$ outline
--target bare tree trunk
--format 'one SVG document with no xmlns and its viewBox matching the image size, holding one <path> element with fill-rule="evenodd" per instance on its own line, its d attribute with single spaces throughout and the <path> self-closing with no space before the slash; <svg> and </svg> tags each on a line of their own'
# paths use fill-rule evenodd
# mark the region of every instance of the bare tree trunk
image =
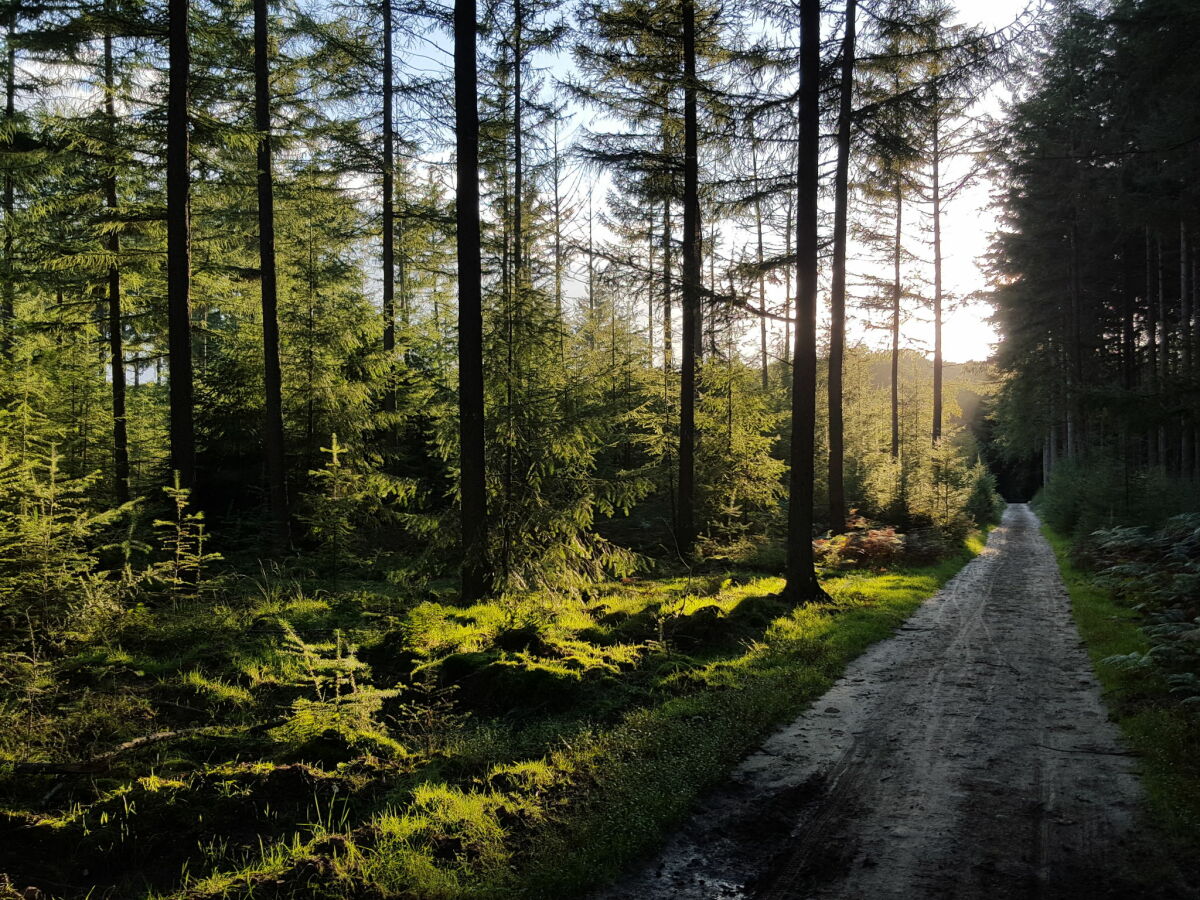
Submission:
<svg viewBox="0 0 1200 900">
<path fill-rule="evenodd" d="M 394 101 L 393 21 L 392 0 L 381 0 L 382 6 L 383 71 L 382 102 L 383 157 L 382 162 L 382 305 L 383 327 L 382 347 L 384 352 L 386 382 L 383 399 L 384 413 L 395 414 L 397 401 L 393 368 L 395 362 L 396 334 L 395 277 L 394 132 L 393 113 Z M 387 421 L 383 433 L 394 438 L 392 423 Z"/>
<path fill-rule="evenodd" d="M 793 344 L 792 335 L 792 310 L 793 292 L 792 278 L 793 266 L 786 264 L 785 269 L 784 341 L 783 354 L 785 363 L 790 365 Z M 785 217 L 785 240 L 786 254 L 790 256 L 795 250 L 793 239 L 793 226 L 795 218 L 795 198 L 793 194 L 789 193 L 787 201 Z M 785 386 L 790 386 L 790 374 L 785 374 Z"/>
<path fill-rule="evenodd" d="M 561 221 L 562 217 L 561 202 L 561 164 L 558 140 L 559 119 L 555 116 L 553 128 L 553 197 L 554 219 L 554 287 L 556 327 L 558 331 L 559 355 L 565 362 L 565 326 L 563 316 L 563 299 Z"/>
<path fill-rule="evenodd" d="M 474 0 L 455 0 L 454 12 L 455 34 L 456 191 L 457 257 L 459 301 L 459 353 L 460 485 L 462 548 L 462 597 L 465 603 L 477 600 L 489 593 L 492 579 L 488 562 L 485 463 L 481 241 L 479 201 L 479 126 L 477 100 L 476 13 Z"/>
<path fill-rule="evenodd" d="M 801 43 L 797 217 L 797 307 L 796 338 L 793 367 L 791 456 L 789 478 L 788 537 L 785 596 L 794 603 L 808 603 L 824 595 L 815 573 L 813 550 L 814 456 L 816 403 L 816 330 L 818 251 L 819 107 L 820 45 L 820 0 L 800 0 Z"/>
<path fill-rule="evenodd" d="M 941 194 L 940 171 L 941 160 L 940 135 L 941 120 L 935 110 L 932 138 L 932 181 L 934 276 L 934 296 L 933 300 L 934 326 L 933 399 L 932 441 L 935 446 L 940 441 L 942 433 L 943 401 L 943 265 L 941 234 Z"/>
<path fill-rule="evenodd" d="M 114 494 L 118 503 L 126 503 L 130 498 L 130 467 L 127 426 L 126 393 L 126 376 L 123 339 L 121 280 L 119 263 L 120 237 L 114 222 L 107 238 L 107 249 L 112 258 L 108 269 L 107 302 L 108 336 L 113 426 Z M 105 114 L 113 144 L 116 139 L 115 82 L 113 56 L 113 37 L 106 28 L 103 44 L 105 99 Z M 105 176 L 105 203 L 110 215 L 115 217 L 118 199 L 115 157 L 109 155 L 109 169 Z"/>
<path fill-rule="evenodd" d="M 662 245 L 663 267 L 662 283 L 663 299 L 663 362 L 664 376 L 673 368 L 673 336 L 672 265 L 671 242 L 672 232 L 670 200 L 665 198 L 663 209 L 663 226 Z"/>
<path fill-rule="evenodd" d="M 513 126 L 514 158 L 513 269 L 516 292 L 523 289 L 524 255 L 523 202 L 524 173 L 523 168 L 522 74 L 523 60 L 522 38 L 523 26 L 523 9 L 521 0 L 514 0 L 514 122 Z"/>
<path fill-rule="evenodd" d="M 196 470 L 193 410 L 193 375 L 190 288 L 190 199 L 189 142 L 190 51 L 188 24 L 190 0 L 168 0 L 169 57 L 167 143 L 167 291 L 170 453 L 172 468 L 178 472 L 181 486 L 190 490 L 196 487 Z"/>
<path fill-rule="evenodd" d="M 286 484 L 279 331 L 277 309 L 278 299 L 274 217 L 270 91 L 268 1 L 254 0 L 255 84 L 256 91 L 255 116 L 259 139 L 257 151 L 257 177 L 262 324 L 264 347 L 264 372 L 265 416 L 264 445 L 270 504 L 277 546 L 286 546 L 289 538 L 289 513 Z"/>
<path fill-rule="evenodd" d="M 6 360 L 12 358 L 15 322 L 15 269 L 13 259 L 13 218 L 15 205 L 14 184 L 11 169 L 6 169 L 3 180 L 4 239 L 3 284 L 0 293 L 0 352 Z M 16 57 L 14 41 L 16 28 L 14 11 L 8 25 L 7 34 L 5 104 L 5 120 L 11 127 L 15 114 L 15 77 Z"/>
<path fill-rule="evenodd" d="M 760 199 L 756 196 L 759 189 L 758 182 L 757 147 L 753 131 L 751 137 L 752 164 L 756 195 L 755 204 L 755 220 L 757 236 L 757 264 L 759 269 L 757 282 L 759 310 L 766 311 L 765 287 L 763 219 Z M 764 393 L 769 390 L 769 364 L 766 319 L 765 315 L 759 315 L 759 322 L 761 383 Z"/>
<path fill-rule="evenodd" d="M 1162 238 L 1160 234 L 1156 241 L 1157 261 L 1157 316 L 1161 337 L 1158 346 L 1159 383 L 1165 392 L 1169 376 L 1169 352 L 1168 325 L 1166 317 L 1165 283 L 1166 279 Z M 1169 469 L 1170 464 L 1165 423 L 1160 423 L 1157 436 L 1159 461 L 1163 469 Z"/>
<path fill-rule="evenodd" d="M 856 32 L 856 0 L 847 0 L 845 14 L 845 32 L 843 43 L 834 193 L 834 227 L 830 301 L 831 317 L 828 386 L 829 451 L 828 470 L 829 526 L 835 532 L 842 531 L 846 522 L 846 507 L 844 481 L 843 377 L 845 346 L 846 268 L 848 217 L 848 179 L 853 105 L 853 86 Z"/>
<path fill-rule="evenodd" d="M 1147 335 L 1147 375 L 1150 394 L 1157 394 L 1159 387 L 1157 373 L 1157 361 L 1158 357 L 1157 342 L 1158 329 L 1154 293 L 1154 273 L 1153 248 L 1149 226 L 1144 230 L 1145 242 L 1145 291 L 1146 313 L 1145 324 Z M 1153 428 L 1147 438 L 1147 461 L 1150 468 L 1159 465 L 1158 444 Z"/>
<path fill-rule="evenodd" d="M 655 343 L 654 331 L 655 321 L 655 308 L 654 304 L 655 278 L 654 274 L 655 256 L 654 214 L 652 205 L 648 216 L 647 231 L 647 266 L 646 270 L 647 278 L 646 286 L 647 316 L 647 366 L 652 369 L 654 365 Z"/>
<path fill-rule="evenodd" d="M 896 207 L 894 245 L 894 261 L 891 336 L 891 457 L 899 460 L 900 450 L 899 399 L 899 366 L 902 287 L 901 275 L 903 198 L 900 172 L 897 172 L 894 190 L 894 198 Z"/>
<path fill-rule="evenodd" d="M 511 562 L 516 440 L 514 385 L 518 376 L 515 351 L 517 318 L 524 295 L 524 251 L 523 203 L 524 197 L 522 67 L 523 8 L 521 0 L 514 0 L 513 53 L 514 88 L 513 93 L 513 131 L 514 167 L 512 249 L 512 275 L 507 293 L 506 388 L 506 414 L 510 436 L 505 443 L 504 502 L 502 537 L 501 584 L 505 589 L 510 582 Z M 589 304 L 591 304 L 591 210 L 589 206 Z"/>
<path fill-rule="evenodd" d="M 698 127 L 695 52 L 695 19 L 694 0 L 683 0 L 684 110 L 684 188 L 683 307 L 679 445 L 678 501 L 676 535 L 679 552 L 689 555 L 696 536 L 694 516 L 694 475 L 696 372 L 700 340 L 700 320 L 699 311 L 702 265 L 698 164 Z"/>
<path fill-rule="evenodd" d="M 1131 265 L 1132 250 L 1127 246 L 1123 254 L 1122 264 L 1123 270 L 1122 343 L 1122 374 L 1124 388 L 1128 391 L 1133 390 L 1136 384 L 1136 357 L 1135 314 L 1136 304 L 1132 282 Z"/>
<path fill-rule="evenodd" d="M 1179 226 L 1179 263 L 1180 309 L 1181 318 L 1180 327 L 1181 374 L 1183 382 L 1190 382 L 1193 372 L 1192 322 L 1193 318 L 1192 300 L 1189 282 L 1189 243 L 1186 222 L 1181 218 Z M 1194 432 L 1190 410 L 1184 412 L 1181 418 L 1181 433 L 1179 471 L 1182 476 L 1190 477 L 1194 469 L 1195 455 Z"/>
</svg>

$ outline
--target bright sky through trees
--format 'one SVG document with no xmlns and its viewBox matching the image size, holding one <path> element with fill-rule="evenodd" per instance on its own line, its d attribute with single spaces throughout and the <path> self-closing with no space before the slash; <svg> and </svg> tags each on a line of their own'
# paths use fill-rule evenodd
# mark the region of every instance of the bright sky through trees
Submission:
<svg viewBox="0 0 1200 900">
<path fill-rule="evenodd" d="M 970 188 L 946 207 L 943 220 L 944 268 L 947 291 L 955 298 L 967 298 L 986 287 L 982 263 L 997 223 L 991 205 L 992 181 L 985 179 Z M 944 326 L 945 353 L 948 363 L 988 359 L 997 340 L 997 331 L 987 322 L 993 311 L 986 302 L 977 302 L 951 305 Z M 959 22 L 993 28 L 999 28 L 1012 21 L 1031 4 L 1027 0 L 958 0 Z M 914 318 L 905 332 L 914 345 L 923 348 L 932 343 L 932 322 Z M 981 110 L 998 115 L 1000 98 L 996 91 L 979 105 Z"/>
</svg>

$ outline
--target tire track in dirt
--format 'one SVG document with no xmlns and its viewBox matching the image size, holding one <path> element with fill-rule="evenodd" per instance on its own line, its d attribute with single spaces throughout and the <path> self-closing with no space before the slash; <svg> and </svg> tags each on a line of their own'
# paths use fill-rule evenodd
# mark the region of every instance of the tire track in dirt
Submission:
<svg viewBox="0 0 1200 900">
<path fill-rule="evenodd" d="M 914 614 L 895 637 L 874 646 L 807 712 L 779 732 L 739 766 L 728 785 L 709 797 L 658 858 L 600 895 L 596 900 L 655 900 L 659 898 L 989 898 L 1130 898 L 1148 895 L 1127 879 L 1141 792 L 1133 764 L 1102 704 L 1100 690 L 1070 616 L 1069 602 L 1052 550 L 1041 535 L 1036 517 L 1025 504 L 1013 504 L 981 554 Z"/>
</svg>

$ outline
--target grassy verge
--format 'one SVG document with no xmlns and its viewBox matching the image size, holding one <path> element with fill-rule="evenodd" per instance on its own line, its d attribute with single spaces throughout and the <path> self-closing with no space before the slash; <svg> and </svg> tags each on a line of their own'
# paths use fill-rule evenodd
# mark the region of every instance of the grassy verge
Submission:
<svg viewBox="0 0 1200 900">
<path fill-rule="evenodd" d="M 208 898 L 568 897 L 612 878 L 682 820 L 697 797 L 716 783 L 774 727 L 795 715 L 833 683 L 850 660 L 894 629 L 982 548 L 977 537 L 954 557 L 924 568 L 829 575 L 830 602 L 796 609 L 779 601 L 780 578 L 741 573 L 599 585 L 581 603 L 552 597 L 505 598 L 467 608 L 441 602 L 434 592 L 402 596 L 370 583 L 332 591 L 319 585 L 283 585 L 224 595 L 222 604 L 142 610 L 127 617 L 102 646 L 84 647 L 50 674 L 39 731 L 79 741 L 86 715 L 98 746 L 169 728 L 172 739 L 131 750 L 95 773 L 30 775 L 17 760 L 88 758 L 87 746 L 61 749 L 11 742 L 0 745 L 0 868 L 17 891 L 33 884 L 57 899 L 93 896 Z M 0 900 L 10 895 L 0 873 Z"/>
<path fill-rule="evenodd" d="M 1152 823 L 1176 847 L 1181 859 L 1197 859 L 1200 849 L 1200 717 L 1169 695 L 1167 682 L 1152 670 L 1124 668 L 1104 661 L 1111 657 L 1146 651 L 1149 645 L 1139 626 L 1139 613 L 1114 601 L 1110 591 L 1096 583 L 1089 573 L 1074 566 L 1070 557 L 1070 541 L 1046 527 L 1042 530 L 1053 547 L 1072 602 L 1072 612 L 1106 696 L 1107 705 L 1134 752 L 1138 754 Z"/>
<path fill-rule="evenodd" d="M 655 846 L 670 829 L 681 822 L 700 793 L 720 782 L 774 727 L 799 713 L 833 684 L 848 663 L 874 643 L 890 634 L 982 548 L 982 540 L 972 539 L 965 554 L 926 569 L 880 575 L 857 575 L 831 579 L 824 583 L 834 602 L 802 608 L 774 622 L 764 641 L 734 663 L 706 674 L 708 689 L 643 710 L 600 739 L 574 761 L 587 775 L 574 781 L 588 787 L 575 798 L 569 811 L 539 829 L 513 895 L 552 898 L 572 895 L 617 876 L 626 865 Z M 758 589 L 779 590 L 783 582 L 771 580 Z"/>
</svg>

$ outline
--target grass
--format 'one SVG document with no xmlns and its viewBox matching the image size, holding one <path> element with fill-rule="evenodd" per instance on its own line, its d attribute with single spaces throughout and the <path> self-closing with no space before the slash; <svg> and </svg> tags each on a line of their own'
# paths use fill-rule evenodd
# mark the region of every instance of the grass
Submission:
<svg viewBox="0 0 1200 900">
<path fill-rule="evenodd" d="M 0 809 L 0 826 L 13 826 L 0 847 L 0 871 L 64 897 L 107 895 L 134 897 L 567 897 L 612 878 L 682 821 L 700 793 L 719 782 L 764 736 L 824 692 L 853 658 L 894 629 L 982 548 L 976 537 L 958 555 L 931 567 L 828 575 L 829 602 L 792 609 L 777 598 L 782 579 L 741 573 L 655 579 L 597 586 L 583 601 L 525 596 L 464 608 L 440 602 L 436 593 L 404 597 L 368 584 L 334 593 L 299 584 L 226 596 L 217 608 L 142 610 L 97 647 L 82 648 L 47 679 L 44 730 L 67 742 L 45 747 L 6 745 L 7 757 L 79 758 L 84 748 L 65 750 L 80 709 L 142 710 L 152 721 L 106 721 L 108 742 L 167 727 L 203 725 L 203 732 L 130 753 L 110 772 L 74 780 L 0 772 L 8 809 Z"/>
<path fill-rule="evenodd" d="M 1073 615 L 1105 693 L 1107 704 L 1132 750 L 1138 755 L 1152 824 L 1175 848 L 1179 859 L 1200 859 L 1200 723 L 1200 716 L 1169 695 L 1166 681 L 1151 669 L 1122 667 L 1106 661 L 1111 657 L 1146 651 L 1150 644 L 1140 629 L 1141 617 L 1136 610 L 1116 602 L 1108 589 L 1096 583 L 1090 573 L 1075 566 L 1070 558 L 1071 541 L 1045 526 L 1043 532 L 1053 547 L 1072 602 Z"/>
</svg>

